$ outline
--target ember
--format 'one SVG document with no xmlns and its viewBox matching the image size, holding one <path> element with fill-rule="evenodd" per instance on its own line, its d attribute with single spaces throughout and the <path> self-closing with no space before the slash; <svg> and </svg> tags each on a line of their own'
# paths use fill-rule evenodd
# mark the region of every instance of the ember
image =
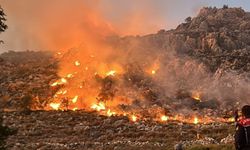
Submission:
<svg viewBox="0 0 250 150">
<path fill-rule="evenodd" d="M 162 117 L 161 115 L 161 121 L 167 121 L 169 119 L 168 116 L 163 115 Z"/>
<path fill-rule="evenodd" d="M 198 124 L 199 123 L 199 119 L 196 117 L 195 117 L 193 122 L 194 124 Z"/>
<path fill-rule="evenodd" d="M 136 122 L 138 118 L 136 117 L 138 116 L 132 115 L 131 118 L 132 121 L 135 122 Z"/>
<path fill-rule="evenodd" d="M 80 66 L 80 62 L 79 61 L 75 61 L 75 66 Z"/>
</svg>

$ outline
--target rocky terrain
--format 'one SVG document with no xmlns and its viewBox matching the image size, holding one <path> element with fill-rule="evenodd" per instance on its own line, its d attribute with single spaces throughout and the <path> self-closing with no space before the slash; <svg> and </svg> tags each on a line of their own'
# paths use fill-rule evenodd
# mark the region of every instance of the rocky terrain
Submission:
<svg viewBox="0 0 250 150">
<path fill-rule="evenodd" d="M 108 117 L 99 115 L 93 112 L 77 111 L 68 111 L 64 112 L 56 111 L 36 111 L 26 115 L 19 112 L 3 113 L 4 122 L 3 124 L 8 126 L 13 129 L 18 129 L 17 134 L 8 137 L 6 144 L 7 149 L 38 149 L 43 150 L 52 149 L 59 150 L 63 149 L 67 150 L 74 149 L 165 149 L 173 149 L 175 144 L 182 143 L 185 147 L 189 147 L 190 145 L 227 144 L 233 144 L 233 139 L 232 134 L 234 130 L 234 124 L 227 124 L 217 123 L 205 125 L 199 125 L 189 124 L 171 121 L 169 122 L 162 122 L 142 121 L 134 122 L 123 116 Z"/>
<path fill-rule="evenodd" d="M 30 109 L 42 109 L 57 90 L 56 88 L 51 89 L 50 85 L 52 81 L 57 79 L 58 60 L 53 57 L 53 54 L 46 52 L 37 52 L 27 51 L 25 52 L 8 52 L 0 55 L 0 107 L 3 119 L 3 125 L 17 130 L 17 133 L 8 137 L 6 144 L 6 149 L 117 149 L 172 149 L 174 145 L 182 142 L 184 146 L 188 147 L 194 145 L 207 145 L 211 144 L 220 145 L 229 145 L 228 149 L 232 148 L 232 144 L 234 128 L 234 124 L 222 123 L 200 124 L 196 125 L 172 121 L 163 122 L 147 121 L 142 121 L 132 122 L 127 117 L 119 116 L 108 117 L 99 115 L 94 112 L 87 112 L 83 110 L 77 111 L 30 111 Z M 239 74 L 247 74 L 250 70 L 250 13 L 240 8 L 229 8 L 225 7 L 220 9 L 214 8 L 203 8 L 197 16 L 193 18 L 187 18 L 185 23 L 179 25 L 176 29 L 167 31 L 162 30 L 155 34 L 143 36 L 116 38 L 108 39 L 113 43 L 115 48 L 130 49 L 138 49 L 143 52 L 143 59 L 153 55 L 170 53 L 179 58 L 184 58 L 189 57 L 194 60 L 206 65 L 211 73 L 223 71 L 233 71 Z M 224 110 L 213 110 L 217 116 Z M 131 44 L 135 47 L 130 48 Z M 227 112 L 233 110 L 225 110 Z"/>
<path fill-rule="evenodd" d="M 176 29 L 167 31 L 161 30 L 156 34 L 147 35 L 142 37 L 139 36 L 135 37 L 125 37 L 120 43 L 130 43 L 125 45 L 129 46 L 132 44 L 136 43 L 137 47 L 141 48 L 147 55 L 147 50 L 154 49 L 156 54 L 159 52 L 164 53 L 164 51 L 172 51 L 180 56 L 185 56 L 187 55 L 192 57 L 207 65 L 213 73 L 218 69 L 229 70 L 236 70 L 242 73 L 250 70 L 249 55 L 250 57 L 250 12 L 246 12 L 240 8 L 230 8 L 226 7 L 220 9 L 216 8 L 208 7 L 202 8 L 197 16 L 192 18 L 190 17 L 186 18 L 186 22 L 179 25 Z"/>
<path fill-rule="evenodd" d="M 37 103 L 40 105 L 50 97 L 53 95 L 53 91 L 50 90 L 49 84 L 51 80 L 57 78 L 56 62 L 53 58 L 51 54 L 44 52 L 30 52 L 10 52 L 2 54 L 0 60 L 0 67 L 1 71 L 0 76 L 0 100 L 1 98 L 0 108 L 6 108 L 15 110 L 19 110 L 31 106 L 31 99 L 34 99 L 35 97 L 39 97 L 39 101 L 35 102 L 34 100 L 32 103 Z"/>
</svg>

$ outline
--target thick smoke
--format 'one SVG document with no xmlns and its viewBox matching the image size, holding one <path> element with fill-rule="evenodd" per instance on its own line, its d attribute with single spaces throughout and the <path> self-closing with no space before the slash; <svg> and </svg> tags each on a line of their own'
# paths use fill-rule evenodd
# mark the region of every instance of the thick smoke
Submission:
<svg viewBox="0 0 250 150">
<path fill-rule="evenodd" d="M 1 4 L 7 15 L 9 29 L 2 36 L 2 38 L 6 43 L 0 48 L 5 51 L 10 50 L 52 50 L 56 51 L 61 50 L 67 50 L 91 39 L 103 38 L 105 36 L 116 34 L 122 35 L 139 34 L 146 34 L 154 32 L 169 25 L 165 16 L 167 12 L 160 11 L 159 7 L 162 2 L 160 1 L 156 3 L 149 1 L 144 1 L 142 6 L 141 0 L 133 1 L 111 1 L 89 0 L 74 0 L 74 2 L 66 0 L 56 0 L 52 1 L 48 0 L 44 0 L 36 1 L 30 0 L 16 1 L 0 0 Z"/>
<path fill-rule="evenodd" d="M 8 46 L 14 50 L 23 50 L 27 49 L 34 50 L 52 50 L 56 51 L 65 50 L 81 44 L 81 42 L 92 42 L 92 39 L 99 40 L 105 36 L 115 33 L 114 32 L 111 25 L 103 19 L 103 17 L 98 13 L 97 9 L 99 1 L 95 0 L 93 1 L 87 0 L 83 1 L 81 0 L 77 0 L 73 3 L 66 0 L 59 0 L 51 1 L 47 0 L 38 2 L 31 0 L 26 0 L 22 1 L 18 1 L 14 2 L 7 1 L 3 1 L 2 4 L 6 11 L 8 15 L 9 33 L 7 33 L 5 41 L 6 41 L 6 46 Z"/>
</svg>

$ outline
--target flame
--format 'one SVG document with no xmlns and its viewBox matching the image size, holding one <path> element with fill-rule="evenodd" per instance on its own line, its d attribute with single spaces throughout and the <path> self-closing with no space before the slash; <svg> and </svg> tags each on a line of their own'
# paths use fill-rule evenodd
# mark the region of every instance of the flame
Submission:
<svg viewBox="0 0 250 150">
<path fill-rule="evenodd" d="M 80 66 L 81 65 L 79 61 L 75 61 L 74 65 L 75 63 L 75 66 Z"/>
<path fill-rule="evenodd" d="M 51 108 L 52 107 L 54 110 L 58 110 L 60 106 L 60 103 L 51 103 L 49 104 Z"/>
<path fill-rule="evenodd" d="M 67 92 L 67 90 L 64 90 L 62 93 L 62 95 L 65 95 Z"/>
<path fill-rule="evenodd" d="M 196 116 L 193 121 L 194 124 L 198 124 L 199 122 L 199 120 Z"/>
<path fill-rule="evenodd" d="M 168 116 L 162 115 L 161 117 L 161 121 L 166 121 L 170 118 Z"/>
<path fill-rule="evenodd" d="M 63 84 L 67 83 L 67 80 L 65 78 L 61 78 L 61 83 Z"/>
<path fill-rule="evenodd" d="M 117 114 L 116 113 L 111 111 L 112 110 L 108 109 L 107 114 L 108 116 L 112 116 Z"/>
<path fill-rule="evenodd" d="M 102 102 L 97 103 L 99 104 L 94 104 L 90 107 L 93 109 L 99 111 L 107 109 L 106 108 L 104 103 Z"/>
<path fill-rule="evenodd" d="M 137 116 L 133 115 L 132 114 L 131 119 L 134 123 L 135 122 L 137 121 Z"/>
<path fill-rule="evenodd" d="M 75 96 L 72 100 L 73 103 L 76 103 L 78 99 L 78 96 Z"/>
<path fill-rule="evenodd" d="M 65 78 L 61 78 L 61 79 L 51 84 L 52 88 L 54 86 L 65 84 L 67 83 L 67 80 Z"/>
<path fill-rule="evenodd" d="M 76 107 L 71 110 L 75 111 L 79 109 L 78 108 Z"/>
<path fill-rule="evenodd" d="M 201 94 L 198 92 L 192 92 L 192 98 L 198 101 L 201 101 Z"/>
<path fill-rule="evenodd" d="M 112 71 L 107 72 L 106 75 L 107 76 L 115 76 L 116 71 L 114 70 L 110 70 Z"/>
<path fill-rule="evenodd" d="M 228 121 L 229 122 L 235 122 L 235 118 L 234 117 L 228 118 L 227 122 Z"/>
<path fill-rule="evenodd" d="M 156 70 L 152 70 L 151 73 L 152 75 L 156 74 Z"/>
<path fill-rule="evenodd" d="M 67 74 L 67 78 L 72 78 L 73 76 L 73 74 Z"/>
</svg>

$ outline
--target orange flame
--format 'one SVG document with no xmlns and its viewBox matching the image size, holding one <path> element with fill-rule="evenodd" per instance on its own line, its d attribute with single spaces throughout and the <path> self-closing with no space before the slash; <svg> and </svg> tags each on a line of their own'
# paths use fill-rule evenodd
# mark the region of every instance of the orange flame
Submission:
<svg viewBox="0 0 250 150">
<path fill-rule="evenodd" d="M 198 124 L 199 122 L 199 120 L 196 116 L 193 121 L 194 124 Z"/>
<path fill-rule="evenodd" d="M 117 114 L 116 113 L 111 111 L 112 110 L 108 109 L 107 114 L 108 116 L 112 116 Z"/>
<path fill-rule="evenodd" d="M 78 99 L 78 96 L 75 96 L 72 100 L 73 103 L 76 103 Z"/>
<path fill-rule="evenodd" d="M 132 114 L 131 119 L 134 123 L 135 122 L 137 121 L 137 116 L 133 115 Z"/>
<path fill-rule="evenodd" d="M 201 94 L 198 92 L 192 92 L 192 98 L 198 101 L 201 101 Z"/>
<path fill-rule="evenodd" d="M 51 84 L 52 88 L 54 86 L 65 84 L 67 83 L 67 80 L 65 78 L 61 78 L 60 80 L 55 82 Z"/>
<path fill-rule="evenodd" d="M 75 61 L 75 66 L 80 66 L 81 65 L 80 61 Z"/>
<path fill-rule="evenodd" d="M 161 121 L 166 121 L 170 118 L 168 116 L 162 115 L 161 117 Z"/>
<path fill-rule="evenodd" d="M 115 70 L 112 70 L 108 72 L 107 71 L 106 76 L 115 76 L 116 72 Z"/>
<path fill-rule="evenodd" d="M 156 74 L 156 70 L 152 70 L 151 73 L 152 75 Z"/>
<path fill-rule="evenodd" d="M 107 109 L 106 108 L 104 103 L 102 102 L 97 103 L 99 104 L 94 104 L 90 107 L 93 109 L 99 111 Z"/>
<path fill-rule="evenodd" d="M 59 109 L 60 105 L 60 103 L 50 103 L 51 104 L 49 104 L 51 108 L 52 106 L 52 109 L 57 110 Z"/>
</svg>

